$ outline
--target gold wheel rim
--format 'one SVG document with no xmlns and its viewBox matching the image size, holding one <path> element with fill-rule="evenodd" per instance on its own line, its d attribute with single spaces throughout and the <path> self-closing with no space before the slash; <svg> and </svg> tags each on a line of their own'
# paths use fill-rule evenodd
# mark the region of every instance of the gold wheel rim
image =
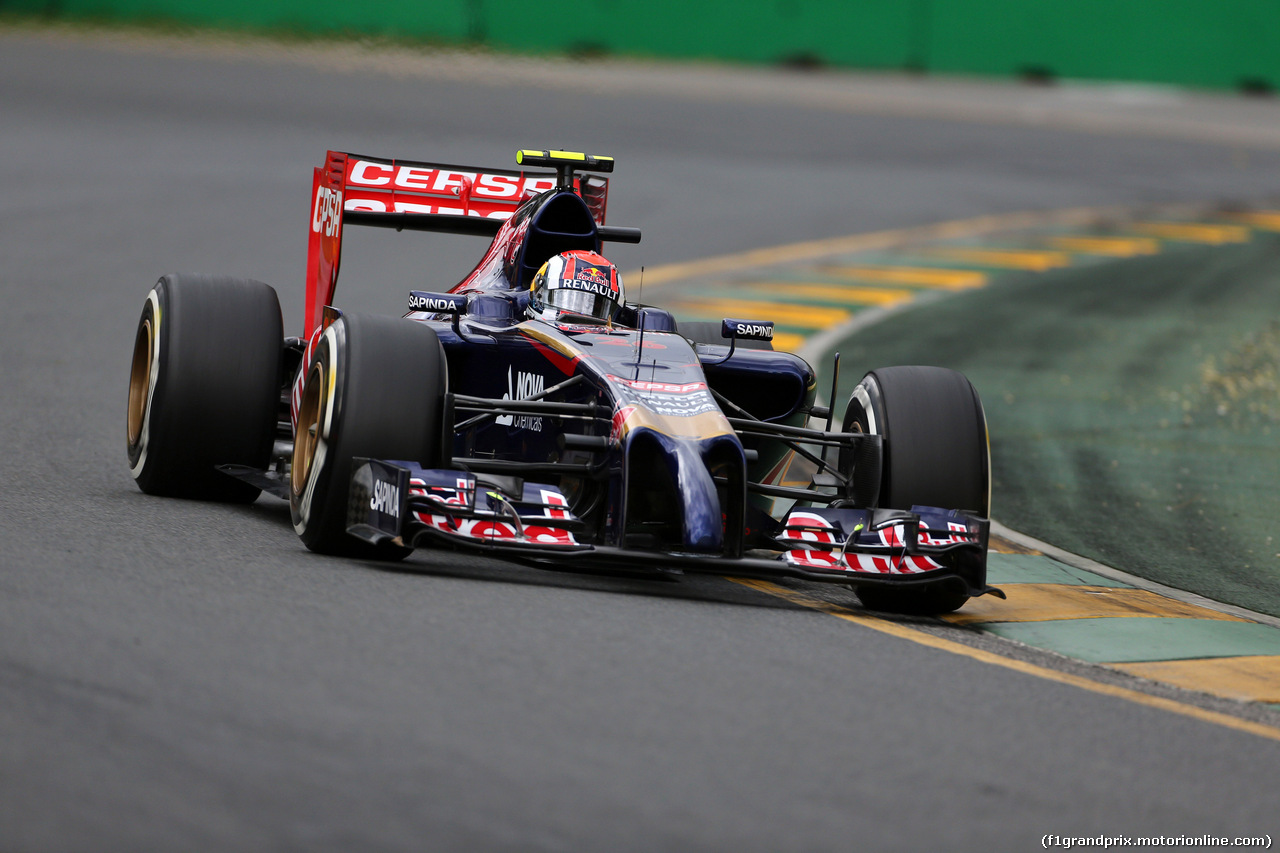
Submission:
<svg viewBox="0 0 1280 853">
<path fill-rule="evenodd" d="M 325 375 L 323 367 L 319 362 L 312 366 L 305 383 L 302 399 L 299 407 L 291 470 L 291 485 L 294 496 L 301 496 L 305 490 L 318 443 L 320 424 L 322 413 L 322 400 Z"/>
<path fill-rule="evenodd" d="M 150 392 L 150 379 L 153 355 L 153 327 L 151 316 L 146 316 L 141 323 L 136 336 L 131 368 L 127 420 L 127 431 L 129 446 L 134 448 L 140 440 L 149 402 Z"/>
</svg>

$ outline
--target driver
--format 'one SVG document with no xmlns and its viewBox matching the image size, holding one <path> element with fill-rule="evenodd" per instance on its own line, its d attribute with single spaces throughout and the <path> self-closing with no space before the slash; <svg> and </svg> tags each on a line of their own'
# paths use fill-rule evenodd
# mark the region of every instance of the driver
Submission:
<svg viewBox="0 0 1280 853">
<path fill-rule="evenodd" d="M 573 250 L 560 253 L 547 261 L 533 278 L 528 312 L 530 317 L 551 322 L 573 322 L 573 315 L 607 322 L 613 319 L 616 311 L 625 303 L 621 275 L 612 263 L 596 252 L 584 250 Z"/>
</svg>

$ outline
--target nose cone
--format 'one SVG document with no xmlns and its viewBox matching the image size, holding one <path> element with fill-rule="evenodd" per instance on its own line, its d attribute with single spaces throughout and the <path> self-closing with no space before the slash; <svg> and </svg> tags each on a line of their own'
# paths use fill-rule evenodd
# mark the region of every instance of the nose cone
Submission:
<svg viewBox="0 0 1280 853">
<path fill-rule="evenodd" d="M 673 473 L 683 520 L 682 532 L 683 546 L 687 551 L 719 553 L 723 548 L 724 532 L 720 502 L 714 480 L 696 444 L 690 441 L 674 439 L 670 458 L 675 467 Z"/>
<path fill-rule="evenodd" d="M 628 498 L 626 510 L 629 526 L 652 522 L 655 516 L 666 519 L 665 547 L 689 552 L 715 554 L 726 553 L 726 541 L 732 546 L 727 549 L 737 555 L 741 548 L 741 537 L 732 527 L 742 525 L 745 500 L 745 459 L 740 443 L 733 434 L 704 439 L 677 437 L 642 428 L 630 434 L 627 449 Z"/>
</svg>

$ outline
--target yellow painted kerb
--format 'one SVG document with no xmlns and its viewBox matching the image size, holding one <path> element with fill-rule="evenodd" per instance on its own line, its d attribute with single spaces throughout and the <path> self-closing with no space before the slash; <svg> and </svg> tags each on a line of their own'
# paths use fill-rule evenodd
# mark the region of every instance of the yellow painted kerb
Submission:
<svg viewBox="0 0 1280 853">
<path fill-rule="evenodd" d="M 1280 742 L 1280 729 L 1187 704 L 1032 664 L 948 640 L 877 617 L 857 613 L 838 606 L 765 581 L 731 578 L 734 582 L 788 601 L 879 632 L 1004 668 L 1184 716 Z"/>
<path fill-rule="evenodd" d="M 1112 664 L 1113 668 L 1141 677 L 1199 691 L 1208 691 L 1218 695 L 1239 700 L 1280 703 L 1280 656 L 1243 656 L 1239 657 Z"/>
<path fill-rule="evenodd" d="M 1018 583 L 1004 585 L 1007 601 L 994 600 L 989 596 L 970 599 L 962 610 L 942 617 L 945 621 L 959 625 L 1006 622 L 1023 622 L 1118 617 L 1159 617 L 1246 621 L 1234 616 L 1139 589 L 1059 584 Z"/>
</svg>

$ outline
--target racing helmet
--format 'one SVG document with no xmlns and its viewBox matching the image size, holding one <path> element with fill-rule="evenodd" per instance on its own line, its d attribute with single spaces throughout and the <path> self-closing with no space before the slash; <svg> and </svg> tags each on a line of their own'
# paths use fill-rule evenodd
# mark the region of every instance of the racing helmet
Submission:
<svg viewBox="0 0 1280 853">
<path fill-rule="evenodd" d="M 565 313 L 593 318 L 600 321 L 610 320 L 625 300 L 620 273 L 612 263 L 596 252 L 584 250 L 572 250 L 555 255 L 542 265 L 532 280 L 529 313 L 531 317 L 552 321 L 560 320 Z"/>
</svg>

